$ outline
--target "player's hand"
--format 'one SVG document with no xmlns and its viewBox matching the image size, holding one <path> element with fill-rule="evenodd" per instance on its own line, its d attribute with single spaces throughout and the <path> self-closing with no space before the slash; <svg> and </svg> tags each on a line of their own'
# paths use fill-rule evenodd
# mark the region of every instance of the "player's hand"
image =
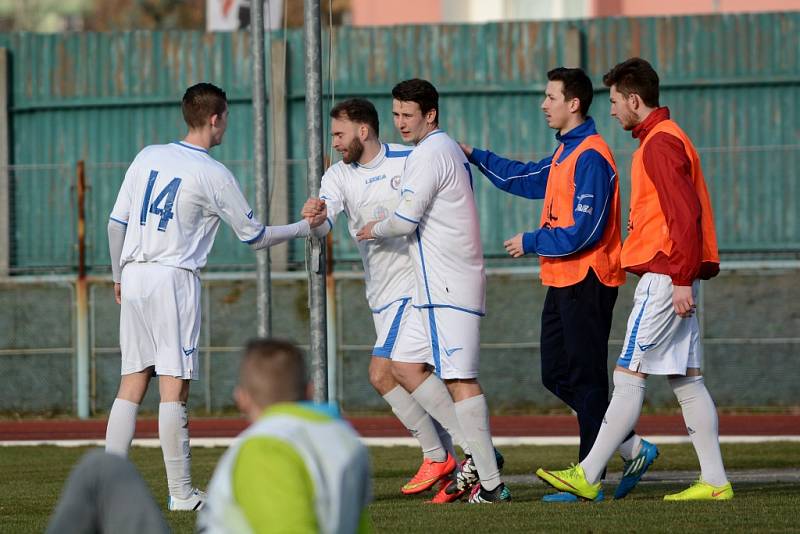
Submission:
<svg viewBox="0 0 800 534">
<path fill-rule="evenodd" d="M 119 283 L 114 283 L 114 294 L 115 300 L 117 304 L 121 304 L 121 284 Z"/>
<path fill-rule="evenodd" d="M 466 157 L 470 157 L 473 151 L 473 147 L 464 143 L 459 143 L 459 145 Z"/>
<path fill-rule="evenodd" d="M 317 216 L 320 212 L 324 213 L 326 208 L 324 200 L 317 198 L 310 197 L 305 203 L 301 211 L 301 216 L 309 220 Z"/>
<path fill-rule="evenodd" d="M 356 236 L 358 241 L 362 241 L 376 239 L 372 232 L 373 227 L 380 221 L 370 221 L 363 227 L 359 230 Z"/>
<path fill-rule="evenodd" d="M 305 217 L 309 224 L 310 228 L 315 228 L 325 223 L 327 219 L 327 211 L 323 209 L 316 214 L 310 217 Z"/>
<path fill-rule="evenodd" d="M 691 317 L 694 313 L 696 308 L 692 293 L 692 286 L 683 286 L 673 285 L 673 307 L 676 314 L 683 318 Z"/>
<path fill-rule="evenodd" d="M 504 242 L 504 247 L 511 257 L 516 258 L 522 257 L 525 253 L 523 247 L 523 235 L 524 234 L 520 233 L 512 238 Z"/>
</svg>

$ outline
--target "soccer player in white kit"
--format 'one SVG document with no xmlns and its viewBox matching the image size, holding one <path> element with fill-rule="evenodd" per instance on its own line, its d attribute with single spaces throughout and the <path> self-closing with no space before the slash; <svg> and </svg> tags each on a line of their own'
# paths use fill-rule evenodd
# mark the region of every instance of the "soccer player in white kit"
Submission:
<svg viewBox="0 0 800 534">
<path fill-rule="evenodd" d="M 221 143 L 227 126 L 228 110 L 225 92 L 209 83 L 200 83 L 187 89 L 182 101 L 182 111 L 189 130 L 184 140 L 167 144 L 146 146 L 136 157 L 127 171 L 110 218 L 108 229 L 115 297 L 120 305 L 121 384 L 109 415 L 106 439 L 106 451 L 126 456 L 134 434 L 136 413 L 153 375 L 159 376 L 159 434 L 167 475 L 170 510 L 196 510 L 202 507 L 206 495 L 192 486 L 187 407 L 190 380 L 198 380 L 198 341 L 200 329 L 200 284 L 198 273 L 205 265 L 221 220 L 229 224 L 242 242 L 259 249 L 309 234 L 310 226 L 324 223 L 324 217 L 284 226 L 266 227 L 256 220 L 235 179 L 228 169 L 209 155 L 208 149 Z"/>
<path fill-rule="evenodd" d="M 422 333 L 424 326 L 413 322 L 410 303 L 414 289 L 414 273 L 405 236 L 381 241 L 356 241 L 365 271 L 366 295 L 373 317 L 377 337 L 369 367 L 369 382 L 391 407 L 396 416 L 420 443 L 424 458 L 418 472 L 401 490 L 405 494 L 416 494 L 427 490 L 454 471 L 456 464 L 450 436 L 392 376 L 391 360 L 403 354 L 430 354 L 430 346 L 424 340 L 424 336 L 410 336 L 406 333 L 413 328 Z M 357 231 L 370 220 L 388 218 L 400 201 L 400 179 L 411 148 L 401 145 L 381 143 L 379 139 L 379 118 L 373 103 L 363 99 L 349 99 L 339 103 L 330 111 L 333 148 L 342 155 L 342 160 L 330 167 L 322 177 L 319 199 L 310 197 L 303 208 L 302 216 L 313 217 L 323 209 L 328 221 L 312 231 L 318 237 L 323 237 L 332 229 L 339 214 L 345 213 L 350 234 L 355 241 Z"/>
<path fill-rule="evenodd" d="M 440 493 L 460 496 L 471 488 L 470 503 L 510 501 L 511 494 L 501 480 L 490 432 L 488 406 L 477 378 L 480 346 L 479 321 L 485 312 L 485 277 L 481 239 L 469 165 L 458 144 L 439 128 L 438 93 L 431 83 L 418 78 L 399 83 L 392 91 L 394 122 L 403 139 L 416 145 L 408 159 L 401 181 L 401 202 L 392 215 L 381 221 L 373 220 L 358 232 L 358 239 L 363 240 L 408 236 L 416 279 L 413 312 L 424 325 L 432 354 L 399 355 L 393 359 L 393 371 L 400 384 L 420 399 L 420 404 L 433 414 L 425 400 L 439 402 L 445 397 L 453 398 L 456 417 L 468 448 L 468 459 L 455 480 Z M 446 389 L 441 387 L 439 377 L 446 383 Z M 435 373 L 429 372 L 429 364 L 433 366 Z"/>
</svg>

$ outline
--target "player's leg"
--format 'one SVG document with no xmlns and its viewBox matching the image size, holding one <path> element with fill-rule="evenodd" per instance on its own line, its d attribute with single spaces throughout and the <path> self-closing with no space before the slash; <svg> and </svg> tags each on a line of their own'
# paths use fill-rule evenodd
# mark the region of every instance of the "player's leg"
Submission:
<svg viewBox="0 0 800 534">
<path fill-rule="evenodd" d="M 159 407 L 159 437 L 165 465 L 170 496 L 168 506 L 169 510 L 199 510 L 205 500 L 205 494 L 193 488 L 191 480 L 191 456 L 187 404 L 191 379 L 197 379 L 199 373 L 197 351 L 200 326 L 200 281 L 192 272 L 164 267 L 157 274 L 162 284 L 150 302 L 151 328 L 157 341 L 156 362 L 156 372 L 159 377 L 159 389 L 161 400 Z"/>
<path fill-rule="evenodd" d="M 135 432 L 135 423 L 139 406 L 147 390 L 152 373 L 152 367 L 145 368 L 145 370 L 128 374 L 122 376 L 118 392 L 109 414 L 106 433 L 106 443 L 105 448 L 106 452 L 117 454 L 126 458 Z"/>
<path fill-rule="evenodd" d="M 577 412 L 569 379 L 565 346 L 564 331 L 559 304 L 562 299 L 558 296 L 566 289 L 549 287 L 547 290 L 541 317 L 540 340 L 541 374 L 542 385 L 571 408 Z"/>
<path fill-rule="evenodd" d="M 433 343 L 434 359 L 438 372 L 446 384 L 455 404 L 455 410 L 457 418 L 471 453 L 471 459 L 478 475 L 471 502 L 490 502 L 510 500 L 511 496 L 501 479 L 497 456 L 492 442 L 488 405 L 478 380 L 480 344 L 480 316 L 453 309 L 428 309 L 428 326 Z M 463 476 L 470 462 L 468 458 L 458 476 Z"/>
<path fill-rule="evenodd" d="M 690 327 L 690 346 L 686 372 L 682 375 L 669 375 L 669 382 L 680 405 L 689 435 L 698 457 L 701 469 L 701 481 L 683 492 L 664 497 L 669 500 L 727 500 L 733 497 L 733 491 L 725 472 L 719 444 L 718 417 L 715 404 L 705 385 L 701 371 L 702 353 L 698 320 L 696 315 L 680 320 L 684 323 L 688 323 Z"/>
<path fill-rule="evenodd" d="M 135 423 L 139 406 L 147 390 L 155 361 L 155 346 L 152 336 L 148 330 L 142 295 L 148 293 L 148 277 L 141 265 L 131 264 L 124 268 L 122 272 L 120 322 L 121 378 L 118 393 L 109 413 L 106 435 L 106 452 L 127 456 L 135 431 Z"/>
<path fill-rule="evenodd" d="M 440 378 L 430 370 L 433 361 L 431 345 L 422 320 L 426 310 L 411 308 L 403 332 L 399 337 L 392 358 L 392 372 L 399 385 L 403 387 L 433 419 L 435 419 L 462 449 L 469 455 L 469 447 L 465 441 L 455 413 L 453 401 L 447 388 Z"/>
<path fill-rule="evenodd" d="M 410 312 L 409 298 L 393 303 L 379 312 L 372 312 L 377 337 L 369 367 L 369 379 L 372 386 L 391 407 L 393 412 L 400 421 L 419 442 L 425 459 L 434 462 L 445 462 L 448 454 L 443 447 L 432 419 L 417 401 L 397 382 L 392 373 L 391 357 L 396 347 L 400 350 L 406 350 L 398 339 L 406 334 L 408 327 L 408 316 Z"/>
</svg>

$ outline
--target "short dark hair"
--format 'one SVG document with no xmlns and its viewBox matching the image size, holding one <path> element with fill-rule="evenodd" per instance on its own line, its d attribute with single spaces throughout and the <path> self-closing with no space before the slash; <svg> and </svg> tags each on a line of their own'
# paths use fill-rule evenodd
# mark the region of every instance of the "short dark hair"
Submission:
<svg viewBox="0 0 800 534">
<path fill-rule="evenodd" d="M 648 107 L 659 107 L 659 79 L 658 75 L 649 62 L 639 57 L 633 57 L 618 64 L 603 76 L 603 82 L 606 87 L 616 86 L 616 90 L 625 96 L 636 93 Z"/>
<path fill-rule="evenodd" d="M 330 118 L 341 119 L 345 119 L 356 123 L 365 124 L 372 128 L 377 136 L 379 133 L 379 118 L 376 109 L 372 103 L 366 99 L 356 98 L 352 98 L 339 103 L 330 110 Z"/>
<path fill-rule="evenodd" d="M 245 388 L 254 400 L 263 407 L 279 402 L 293 402 L 305 400 L 306 387 L 308 382 L 303 352 L 294 344 L 286 340 L 267 338 L 257 338 L 248 341 L 241 363 L 239 381 L 240 387 Z"/>
<path fill-rule="evenodd" d="M 563 92 L 566 101 L 577 97 L 580 103 L 580 113 L 583 117 L 587 116 L 593 97 L 593 88 L 591 80 L 583 70 L 579 68 L 571 68 L 559 67 L 549 71 L 547 74 L 548 81 L 561 81 L 563 84 Z"/>
<path fill-rule="evenodd" d="M 438 103 L 439 95 L 435 87 L 429 81 L 415 78 L 398 83 L 392 90 L 392 97 L 402 102 L 416 102 L 420 107 L 423 115 L 427 114 L 431 109 L 436 111 L 435 123 L 438 124 L 440 119 Z"/>
<path fill-rule="evenodd" d="M 198 128 L 205 125 L 212 115 L 222 115 L 227 108 L 227 100 L 226 93 L 220 88 L 210 83 L 199 83 L 188 88 L 185 93 L 182 100 L 182 111 L 185 122 L 191 128 Z"/>
</svg>

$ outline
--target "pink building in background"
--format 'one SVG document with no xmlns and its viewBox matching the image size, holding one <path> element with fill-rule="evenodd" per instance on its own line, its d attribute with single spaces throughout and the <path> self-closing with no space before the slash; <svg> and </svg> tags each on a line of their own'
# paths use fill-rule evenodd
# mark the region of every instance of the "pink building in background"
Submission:
<svg viewBox="0 0 800 534">
<path fill-rule="evenodd" d="M 800 0 L 566 0 L 350 0 L 350 21 L 353 26 L 371 26 L 444 23 L 482 23 L 506 20 L 537 20 L 606 17 L 620 16 L 633 17 L 779 11 L 800 11 Z"/>
</svg>

